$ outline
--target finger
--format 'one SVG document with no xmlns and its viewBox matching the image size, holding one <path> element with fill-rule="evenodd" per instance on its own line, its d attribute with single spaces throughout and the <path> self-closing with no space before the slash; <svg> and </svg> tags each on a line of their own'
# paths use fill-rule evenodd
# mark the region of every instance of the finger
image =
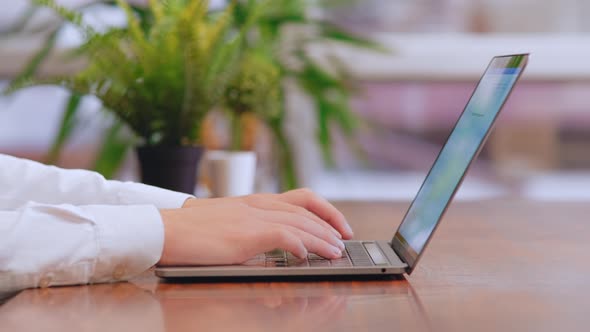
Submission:
<svg viewBox="0 0 590 332">
<path fill-rule="evenodd" d="M 290 212 L 275 210 L 264 210 L 255 208 L 258 212 L 257 218 L 271 223 L 285 225 L 293 227 L 319 238 L 333 246 L 338 248 L 343 251 L 345 247 L 343 242 L 331 232 L 312 220 L 302 215 Z"/>
<path fill-rule="evenodd" d="M 311 252 L 328 259 L 336 259 L 342 257 L 342 250 L 337 247 L 332 245 L 324 240 L 302 230 L 298 228 L 286 225 L 282 227 L 284 227 L 297 236 L 303 243 L 308 252 Z"/>
<path fill-rule="evenodd" d="M 307 258 L 308 252 L 305 244 L 300 237 L 293 232 L 281 225 L 277 225 L 271 228 L 265 227 L 266 232 L 263 235 L 253 239 L 259 244 L 258 250 L 251 255 L 253 256 L 276 249 L 282 249 L 291 253 L 297 257 L 302 259 Z"/>
<path fill-rule="evenodd" d="M 338 239 L 342 239 L 342 236 L 336 229 L 313 213 L 302 207 L 284 202 L 276 199 L 269 199 L 269 197 L 265 197 L 254 195 L 246 201 L 246 204 L 256 208 L 265 210 L 284 211 L 301 215 L 307 218 L 312 220 L 321 226 L 333 233 Z"/>
<path fill-rule="evenodd" d="M 315 194 L 308 189 L 299 189 L 280 194 L 278 197 L 279 200 L 305 208 L 327 222 L 342 234 L 343 239 L 351 239 L 353 235 L 353 232 L 343 214 L 339 211 L 331 204 L 326 200 Z"/>
</svg>

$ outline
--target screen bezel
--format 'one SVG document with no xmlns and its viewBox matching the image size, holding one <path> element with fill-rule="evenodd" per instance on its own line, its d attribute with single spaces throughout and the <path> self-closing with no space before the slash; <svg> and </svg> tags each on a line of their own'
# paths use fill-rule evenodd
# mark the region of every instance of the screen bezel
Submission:
<svg viewBox="0 0 590 332">
<path fill-rule="evenodd" d="M 493 57 L 477 84 L 460 115 L 457 119 L 445 142 L 441 148 L 436 158 L 422 184 L 418 192 L 419 193 L 422 189 L 434 167 L 438 161 L 442 152 L 448 141 L 467 109 L 475 93 L 479 87 L 483 79 L 496 60 L 503 58 L 512 57 L 507 68 L 520 68 L 518 75 L 511 88 L 494 117 L 476 151 L 462 174 L 458 183 L 453 190 L 450 198 L 446 204 L 432 231 L 424 245 L 420 253 L 416 253 L 407 242 L 400 232 L 401 226 L 407 217 L 418 197 L 418 193 L 407 210 L 391 242 L 391 247 L 408 266 L 407 270 L 407 274 L 411 274 L 422 256 L 446 212 L 456 193 L 460 187 L 470 167 L 477 158 L 489 136 L 493 128 L 498 116 L 508 100 L 528 63 L 530 53 L 523 53 L 521 54 L 513 54 Z M 519 56 L 523 59 L 513 67 L 510 66 L 510 62 L 516 60 Z"/>
</svg>

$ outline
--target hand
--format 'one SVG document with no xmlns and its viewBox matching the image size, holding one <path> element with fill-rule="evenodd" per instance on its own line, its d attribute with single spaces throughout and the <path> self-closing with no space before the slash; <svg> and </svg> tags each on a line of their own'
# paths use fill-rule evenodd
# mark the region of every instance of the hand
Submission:
<svg viewBox="0 0 590 332">
<path fill-rule="evenodd" d="M 339 258 L 344 247 L 341 238 L 350 239 L 352 233 L 342 214 L 331 205 L 307 190 L 297 190 L 278 195 L 264 194 L 239 197 L 204 200 L 188 200 L 183 209 L 161 210 L 165 231 L 164 249 L 158 265 L 217 265 L 242 263 L 258 254 L 278 248 L 286 250 L 301 258 L 306 257 L 309 251 L 327 258 Z"/>
<path fill-rule="evenodd" d="M 231 200 L 236 200 L 252 206 L 259 207 L 263 209 L 280 208 L 286 209 L 291 212 L 297 212 L 305 214 L 317 221 L 317 222 L 334 230 L 339 238 L 347 239 L 351 239 L 354 235 L 343 214 L 326 200 L 314 193 L 308 189 L 298 189 L 279 194 L 257 194 L 237 197 L 206 199 L 188 199 L 185 203 L 183 207 L 199 207 L 204 205 L 215 204 Z"/>
</svg>

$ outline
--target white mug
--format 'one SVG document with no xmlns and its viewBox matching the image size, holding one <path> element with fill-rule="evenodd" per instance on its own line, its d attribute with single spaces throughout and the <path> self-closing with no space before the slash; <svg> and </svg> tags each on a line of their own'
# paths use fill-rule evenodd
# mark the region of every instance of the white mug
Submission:
<svg viewBox="0 0 590 332">
<path fill-rule="evenodd" d="M 253 193 L 256 168 L 256 154 L 251 151 L 227 151 L 218 150 L 207 152 L 206 164 L 209 182 L 209 188 L 212 197 L 223 197 L 249 195 Z"/>
</svg>

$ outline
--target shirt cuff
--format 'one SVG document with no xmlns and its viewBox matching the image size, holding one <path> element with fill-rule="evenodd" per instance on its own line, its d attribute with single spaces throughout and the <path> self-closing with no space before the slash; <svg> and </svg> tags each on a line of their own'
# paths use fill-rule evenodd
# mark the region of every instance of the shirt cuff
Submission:
<svg viewBox="0 0 590 332">
<path fill-rule="evenodd" d="M 91 282 L 103 282 L 129 279 L 147 270 L 158 262 L 162 254 L 164 242 L 164 228 L 160 213 L 153 205 L 137 205 L 124 207 L 110 206 L 85 206 L 83 209 L 95 217 L 96 238 L 99 251 L 93 275 Z"/>
<path fill-rule="evenodd" d="M 139 183 L 129 182 L 124 182 L 118 192 L 119 204 L 126 205 L 150 204 L 160 209 L 170 209 L 182 207 L 186 200 L 190 198 L 194 198 L 194 196 L 182 193 L 164 189 Z"/>
</svg>

